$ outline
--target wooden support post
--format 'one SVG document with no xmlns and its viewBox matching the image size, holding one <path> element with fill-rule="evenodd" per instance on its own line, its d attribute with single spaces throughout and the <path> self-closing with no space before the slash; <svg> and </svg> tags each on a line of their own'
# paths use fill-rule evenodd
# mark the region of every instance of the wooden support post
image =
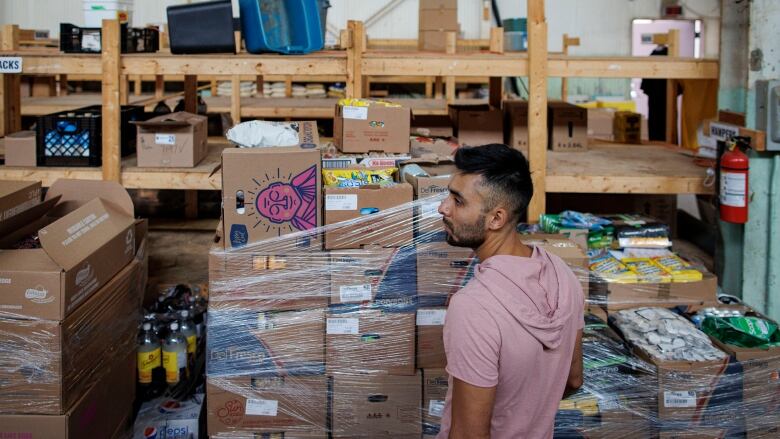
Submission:
<svg viewBox="0 0 780 439">
<path fill-rule="evenodd" d="M 290 98 L 292 97 L 292 93 L 293 79 L 292 75 L 287 75 L 284 77 L 285 81 L 285 97 Z"/>
<path fill-rule="evenodd" d="M 348 29 L 350 33 L 349 41 L 350 45 L 347 51 L 347 75 L 346 96 L 352 98 L 361 98 L 363 90 L 362 57 L 365 50 L 365 30 L 363 22 L 351 20 L 348 23 Z"/>
<path fill-rule="evenodd" d="M 134 87 L 133 94 L 136 96 L 140 96 L 142 93 L 142 76 L 138 74 L 135 78 L 134 83 Z"/>
<path fill-rule="evenodd" d="M 445 77 L 445 86 L 446 100 L 447 104 L 453 104 L 456 98 L 456 87 L 455 76 L 450 75 L 450 76 Z M 446 35 L 445 52 L 448 54 L 455 54 L 457 49 L 457 36 L 455 32 L 447 32 Z"/>
<path fill-rule="evenodd" d="M 563 34 L 563 41 L 562 50 L 564 55 L 568 55 L 569 51 L 569 47 L 576 46 L 580 46 L 580 38 L 576 37 L 569 37 L 568 34 Z M 562 78 L 561 85 L 561 100 L 566 102 L 568 95 L 568 78 Z"/>
<path fill-rule="evenodd" d="M 436 76 L 435 78 L 434 91 L 434 95 L 435 99 L 442 99 L 443 97 L 443 84 L 442 77 L 440 76 Z"/>
<path fill-rule="evenodd" d="M 21 98 L 20 94 L 21 82 L 21 74 L 0 74 L 0 137 L 16 132 L 21 130 Z M 0 37 L 1 43 L 0 50 L 5 51 L 17 51 L 19 48 L 19 27 L 16 25 L 4 25 Z"/>
<path fill-rule="evenodd" d="M 120 73 L 121 54 L 120 31 L 120 23 L 116 20 L 103 20 L 102 25 L 102 143 L 102 172 L 104 180 L 121 182 L 121 137 L 120 90 L 122 77 Z"/>
<path fill-rule="evenodd" d="M 197 114 L 197 76 L 193 75 L 184 75 L 184 103 L 185 111 L 193 114 Z"/>
<path fill-rule="evenodd" d="M 363 90 L 362 95 L 367 98 L 371 98 L 370 88 L 371 90 L 371 77 L 367 76 L 363 76 Z"/>
<path fill-rule="evenodd" d="M 127 105 L 129 101 L 129 77 L 126 75 L 122 75 L 120 78 L 120 105 Z"/>
<path fill-rule="evenodd" d="M 431 77 L 426 77 L 425 80 L 425 94 L 426 98 L 432 98 L 433 96 L 433 78 Z"/>
<path fill-rule="evenodd" d="M 666 80 L 666 119 L 665 126 L 666 142 L 672 144 L 678 144 L 679 140 L 677 134 L 677 122 L 678 118 L 677 103 L 677 80 L 671 79 Z M 667 35 L 666 44 L 668 51 L 668 57 L 678 58 L 680 54 L 679 47 L 679 30 L 675 29 L 670 29 Z"/>
<path fill-rule="evenodd" d="M 263 75 L 257 75 L 256 78 L 256 91 L 259 96 L 264 96 L 264 80 Z"/>
<path fill-rule="evenodd" d="M 241 121 L 241 115 L 240 76 L 238 75 L 233 75 L 231 78 L 231 116 L 234 124 L 239 124 Z"/>
<path fill-rule="evenodd" d="M 680 34 L 679 29 L 671 29 L 668 33 L 667 48 L 668 46 L 668 56 L 673 57 L 680 57 Z"/>
<path fill-rule="evenodd" d="M 155 98 L 157 99 L 161 99 L 164 95 L 164 76 L 162 75 L 155 75 Z"/>
<path fill-rule="evenodd" d="M 67 74 L 60 74 L 59 77 L 59 91 L 58 96 L 67 96 L 69 92 L 68 89 L 68 78 Z"/>
<path fill-rule="evenodd" d="M 501 108 L 503 97 L 503 77 L 490 77 L 489 82 L 489 105 L 495 108 Z M 491 28 L 490 45 L 490 52 L 500 54 L 504 54 L 504 37 L 503 28 L 495 27 Z"/>
<path fill-rule="evenodd" d="M 537 222 L 540 214 L 544 213 L 546 208 L 546 171 L 548 138 L 547 127 L 547 24 L 545 20 L 544 0 L 528 0 L 529 62 L 529 109 L 528 113 L 529 133 L 529 161 L 534 190 L 534 195 L 529 205 L 527 213 L 529 222 Z"/>
<path fill-rule="evenodd" d="M 210 81 L 210 83 L 209 87 L 211 96 L 216 96 L 219 94 L 218 87 L 218 82 L 217 78 L 213 77 L 212 77 Z"/>
<path fill-rule="evenodd" d="M 185 190 L 185 218 L 191 220 L 198 218 L 198 190 Z"/>
</svg>

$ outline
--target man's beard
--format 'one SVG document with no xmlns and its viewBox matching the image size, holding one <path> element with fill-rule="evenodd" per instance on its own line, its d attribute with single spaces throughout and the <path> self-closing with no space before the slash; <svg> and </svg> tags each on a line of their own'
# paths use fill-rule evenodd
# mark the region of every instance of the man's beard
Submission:
<svg viewBox="0 0 780 439">
<path fill-rule="evenodd" d="M 449 230 L 447 234 L 447 239 L 448 244 L 458 247 L 463 247 L 475 249 L 481 246 L 485 240 L 485 231 L 486 215 L 480 215 L 480 217 L 472 224 L 463 225 L 457 228 L 453 227 L 453 225 L 445 219 L 442 219 Z"/>
</svg>

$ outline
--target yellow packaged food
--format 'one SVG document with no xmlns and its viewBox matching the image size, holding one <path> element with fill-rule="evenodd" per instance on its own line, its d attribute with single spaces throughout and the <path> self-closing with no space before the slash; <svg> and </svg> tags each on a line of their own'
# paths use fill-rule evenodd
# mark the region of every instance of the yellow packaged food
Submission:
<svg viewBox="0 0 780 439">
<path fill-rule="evenodd" d="M 630 270 L 616 258 L 608 254 L 594 259 L 590 262 L 590 271 L 597 274 L 601 277 L 609 282 L 622 283 L 638 283 L 638 278 L 636 273 Z"/>
<path fill-rule="evenodd" d="M 393 103 L 387 101 L 377 100 L 372 100 L 356 98 L 343 98 L 338 101 L 338 106 L 364 107 L 374 106 L 395 107 L 400 107 L 402 105 Z"/>
<path fill-rule="evenodd" d="M 382 186 L 394 183 L 393 175 L 397 172 L 397 168 L 381 168 L 377 169 L 365 168 L 339 169 L 325 169 L 322 171 L 323 175 L 323 185 L 330 187 L 358 187 L 368 185 L 378 185 Z"/>
<path fill-rule="evenodd" d="M 653 259 L 653 262 L 671 275 L 674 282 L 690 282 L 701 281 L 703 278 L 703 274 L 699 271 L 693 268 L 685 261 L 677 255 L 671 255 L 667 256 L 657 257 Z"/>
<path fill-rule="evenodd" d="M 620 261 L 630 270 L 636 273 L 640 283 L 665 283 L 672 282 L 672 276 L 659 266 L 653 262 L 653 260 L 649 258 L 627 258 Z"/>
</svg>

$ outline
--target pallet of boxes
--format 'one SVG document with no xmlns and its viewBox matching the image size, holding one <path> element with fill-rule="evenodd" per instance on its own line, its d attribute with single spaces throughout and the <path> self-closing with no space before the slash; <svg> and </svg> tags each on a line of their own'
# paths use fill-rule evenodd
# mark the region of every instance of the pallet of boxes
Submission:
<svg viewBox="0 0 780 439">
<path fill-rule="evenodd" d="M 451 247 L 443 240 L 441 220 L 435 210 L 453 170 L 452 153 L 457 146 L 451 140 L 410 137 L 410 110 L 393 103 L 347 99 L 337 105 L 334 132 L 335 151 L 319 148 L 316 123 L 307 121 L 274 126 L 296 134 L 278 145 L 226 149 L 223 154 L 223 220 L 210 253 L 210 286 L 207 397 L 209 434 L 214 437 L 284 433 L 285 437 L 373 437 L 416 438 L 437 433 L 448 386 L 442 336 L 448 296 L 469 281 L 477 260 L 471 250 Z M 547 246 L 586 272 L 588 259 L 574 243 L 560 237 L 536 236 L 527 239 Z"/>
<path fill-rule="evenodd" d="M 135 220 L 133 203 L 128 193 L 117 183 L 96 181 L 58 180 L 42 195 L 41 183 L 0 181 L 0 437 L 31 438 L 113 437 L 126 434 L 135 394 L 135 340 L 146 276 L 146 222 Z"/>
</svg>

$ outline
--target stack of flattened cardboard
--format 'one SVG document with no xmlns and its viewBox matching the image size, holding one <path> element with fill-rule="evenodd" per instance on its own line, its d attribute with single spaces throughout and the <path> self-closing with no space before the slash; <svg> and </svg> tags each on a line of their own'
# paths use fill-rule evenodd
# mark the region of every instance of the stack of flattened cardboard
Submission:
<svg viewBox="0 0 780 439">
<path fill-rule="evenodd" d="M 434 51 L 445 52 L 447 41 L 446 32 L 459 32 L 459 27 L 457 9 L 457 0 L 420 0 L 419 5 L 419 32 L 418 49 L 426 51 Z"/>
<path fill-rule="evenodd" d="M 110 437 L 121 428 L 131 412 L 134 398 L 135 339 L 144 280 L 146 223 L 134 220 L 134 208 L 128 193 L 118 183 L 59 179 L 48 191 L 44 200 L 40 203 L 40 183 L 0 182 L 0 204 L 3 209 L 0 245 L 0 371 L 0 437 Z"/>
</svg>

